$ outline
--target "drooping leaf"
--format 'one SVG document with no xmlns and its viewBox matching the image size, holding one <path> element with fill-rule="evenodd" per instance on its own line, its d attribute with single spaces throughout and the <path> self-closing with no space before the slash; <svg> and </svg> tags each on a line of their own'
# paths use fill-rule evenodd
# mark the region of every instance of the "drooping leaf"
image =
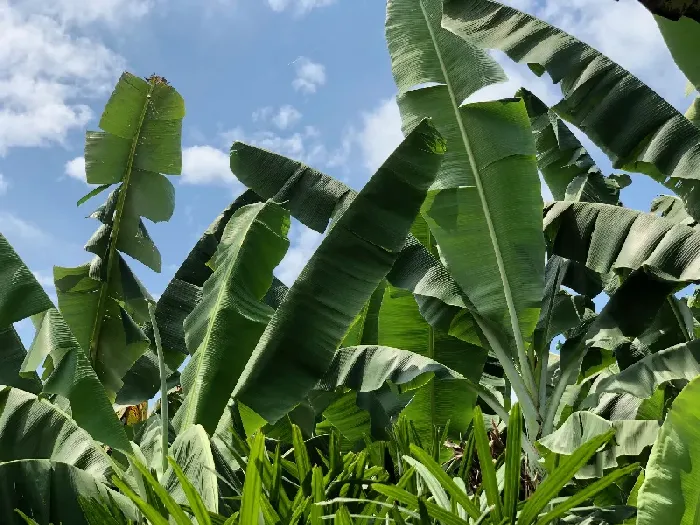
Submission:
<svg viewBox="0 0 700 525">
<path fill-rule="evenodd" d="M 80 427 L 84 429 L 95 439 L 113 448 L 126 452 L 131 450 L 126 434 L 114 411 L 103 386 L 83 350 L 78 343 L 61 315 L 54 307 L 41 316 L 38 326 L 37 334 L 28 357 L 35 353 L 42 356 L 50 355 L 52 370 L 43 387 L 43 392 L 62 396 L 70 402 L 71 416 Z M 29 367 L 31 371 L 36 368 L 36 363 L 32 363 Z"/>
<path fill-rule="evenodd" d="M 53 306 L 45 291 L 3 235 L 0 232 L 0 384 L 17 387 L 33 393 L 40 393 L 41 383 L 34 369 L 20 376 L 20 371 L 27 352 L 12 324 L 45 311 Z"/>
<path fill-rule="evenodd" d="M 411 226 L 439 167 L 445 146 L 444 141 L 429 122 L 425 121 L 412 132 L 378 171 L 335 224 L 286 296 L 264 333 L 235 390 L 243 402 L 269 421 L 274 422 L 296 405 L 324 375 L 333 358 L 335 352 L 355 317 L 391 268 L 405 242 Z M 327 286 L 320 285 L 327 280 Z"/>
<path fill-rule="evenodd" d="M 69 417 L 49 402 L 15 388 L 5 387 L 0 392 L 0 462 L 9 462 L 21 460 L 45 459 L 73 466 L 84 471 L 97 480 L 104 482 L 108 480 L 112 470 L 110 460 L 100 445 L 93 441 L 89 434 L 81 428 Z"/>
<path fill-rule="evenodd" d="M 16 322 L 47 310 L 53 306 L 46 293 L 36 280 L 34 276 L 22 261 L 4 236 L 0 232 L 0 328 L 5 328 Z"/>
<path fill-rule="evenodd" d="M 552 110 L 582 130 L 612 161 L 614 168 L 647 174 L 673 191 L 682 198 L 690 214 L 700 218 L 697 163 L 700 158 L 700 131 L 672 106 L 637 78 L 592 48 L 568 34 L 528 14 L 489 0 L 448 0 L 444 6 L 443 27 L 482 48 L 503 50 L 512 60 L 532 65 L 541 72 L 547 72 L 555 83 L 559 83 L 564 97 Z"/>
<path fill-rule="evenodd" d="M 524 100 L 536 140 L 536 146 L 538 166 L 555 200 L 598 202 L 620 205 L 619 197 L 621 188 L 630 183 L 629 175 L 625 181 L 617 177 L 605 177 L 581 143 L 561 119 L 538 98 L 534 94 L 523 88 L 516 94 Z"/>
<path fill-rule="evenodd" d="M 674 289 L 675 284 L 672 277 L 670 282 L 658 278 L 656 274 L 646 273 L 653 270 L 653 266 L 635 271 L 628 277 L 610 299 L 600 314 L 584 325 L 583 330 L 578 336 L 567 341 L 568 348 L 562 347 L 562 357 L 558 380 L 553 391 L 548 397 L 548 402 L 543 430 L 543 436 L 553 432 L 555 415 L 561 410 L 560 401 L 568 385 L 573 385 L 579 376 L 584 359 L 591 348 L 601 348 L 611 352 L 619 353 L 618 359 L 625 355 L 625 351 L 634 339 L 644 332 Z"/>
<path fill-rule="evenodd" d="M 571 455 L 575 450 L 594 437 L 601 435 L 613 428 L 616 430 L 614 444 L 604 450 L 599 463 L 602 469 L 607 470 L 618 466 L 617 457 L 624 456 L 638 456 L 648 447 L 652 446 L 656 439 L 660 426 L 659 422 L 646 420 L 608 421 L 590 412 L 575 412 L 553 433 L 541 439 L 539 445 L 556 454 Z M 577 477 L 582 478 L 595 477 L 595 465 L 589 465 L 577 472 Z"/>
<path fill-rule="evenodd" d="M 92 525 L 86 520 L 78 498 L 93 498 L 106 504 L 111 504 L 111 499 L 130 520 L 137 520 L 136 510 L 129 500 L 122 495 L 109 489 L 102 479 L 69 464 L 42 459 L 28 459 L 0 463 L 0 521 L 4 524 L 13 524 L 22 525 L 26 523 L 14 510 L 18 509 L 40 524 L 59 523 L 75 525 Z"/>
<path fill-rule="evenodd" d="M 694 1 L 678 0 L 639 0 L 649 11 L 656 15 L 660 15 L 671 20 L 678 20 L 680 17 L 685 16 L 700 21 L 700 7 Z"/>
<path fill-rule="evenodd" d="M 650 209 L 650 211 L 675 222 L 692 226 L 695 224 L 695 220 L 689 215 L 684 206 L 682 200 L 675 196 L 661 195 L 653 200 Z"/>
<path fill-rule="evenodd" d="M 619 393 L 629 393 L 640 399 L 649 399 L 664 382 L 682 379 L 691 380 L 700 375 L 700 341 L 695 340 L 686 344 L 682 344 L 657 352 L 646 357 L 617 374 L 608 377 L 601 380 L 592 394 L 599 394 L 604 392 Z"/>
<path fill-rule="evenodd" d="M 660 523 L 671 525 L 690 525 L 696 523 L 700 498 L 700 480 L 697 468 L 693 468 L 700 457 L 699 421 L 700 417 L 700 379 L 696 378 L 688 384 L 674 401 L 653 447 L 647 466 L 643 483 L 637 498 L 638 510 L 637 525 L 650 525 Z"/>
<path fill-rule="evenodd" d="M 22 366 L 27 357 L 28 353 L 23 344 L 18 333 L 11 325 L 3 329 L 0 329 L 0 384 L 15 387 L 34 394 L 39 394 L 42 389 L 42 384 L 36 372 L 36 367 L 30 371 L 22 372 Z"/>
<path fill-rule="evenodd" d="M 563 257 L 584 263 L 591 269 L 601 274 L 613 271 L 620 273 L 641 268 L 661 280 L 676 284 L 680 289 L 684 283 L 689 283 L 700 279 L 700 266 L 696 263 L 700 257 L 700 234 L 688 226 L 651 214 L 604 204 L 558 202 L 547 208 L 544 222 L 546 231 L 550 239 L 552 252 Z"/>
<path fill-rule="evenodd" d="M 216 254 L 209 264 L 216 270 L 203 286 L 202 299 L 184 322 L 187 345 L 193 355 L 181 377 L 185 399 L 174 420 L 176 428 L 184 429 L 191 425 L 200 424 L 209 432 L 213 432 L 235 387 L 250 357 L 274 312 L 272 308 L 261 302 L 272 282 L 272 272 L 282 259 L 288 247 L 289 213 L 274 201 L 245 206 L 239 209 L 230 220 L 222 237 Z"/>
</svg>

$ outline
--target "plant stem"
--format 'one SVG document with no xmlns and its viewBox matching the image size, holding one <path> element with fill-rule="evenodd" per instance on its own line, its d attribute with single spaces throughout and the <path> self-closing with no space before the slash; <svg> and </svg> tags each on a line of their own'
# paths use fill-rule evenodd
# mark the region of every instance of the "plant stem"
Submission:
<svg viewBox="0 0 700 525">
<path fill-rule="evenodd" d="M 161 396 L 161 468 L 163 474 L 167 469 L 168 462 L 167 460 L 169 444 L 168 439 L 168 400 L 167 375 L 165 361 L 161 343 L 160 333 L 155 318 L 155 304 L 149 301 L 148 308 L 153 329 L 159 364 L 159 369 L 161 384 L 160 390 Z"/>
</svg>

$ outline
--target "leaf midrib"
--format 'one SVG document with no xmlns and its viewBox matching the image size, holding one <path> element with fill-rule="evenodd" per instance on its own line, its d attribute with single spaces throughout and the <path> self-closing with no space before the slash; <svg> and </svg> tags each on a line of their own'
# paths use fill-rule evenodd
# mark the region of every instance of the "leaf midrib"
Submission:
<svg viewBox="0 0 700 525">
<path fill-rule="evenodd" d="M 419 0 L 421 8 L 443 75 L 463 142 L 475 180 L 491 241 L 501 278 L 512 329 L 517 348 L 521 371 L 528 389 L 532 397 L 536 391 L 535 384 L 527 356 L 508 279 L 506 274 L 503 260 L 493 224 L 488 204 L 486 200 L 479 170 L 475 162 L 471 145 L 465 129 L 448 72 L 445 66 L 433 27 L 424 6 L 423 0 Z"/>
</svg>

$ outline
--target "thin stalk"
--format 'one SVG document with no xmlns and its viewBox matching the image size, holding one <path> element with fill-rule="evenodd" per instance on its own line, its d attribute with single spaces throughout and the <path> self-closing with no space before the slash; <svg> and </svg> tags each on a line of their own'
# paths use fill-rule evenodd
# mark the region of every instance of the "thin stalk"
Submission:
<svg viewBox="0 0 700 525">
<path fill-rule="evenodd" d="M 495 414 L 508 426 L 509 414 L 499 402 L 497 398 L 483 386 L 468 379 L 464 378 L 463 380 L 467 386 L 475 392 L 490 408 L 494 410 Z M 523 432 L 522 437 L 522 447 L 533 465 L 539 465 L 540 456 L 527 435 Z"/>
<path fill-rule="evenodd" d="M 511 383 L 511 385 L 521 405 L 529 434 L 533 436 L 537 436 L 539 429 L 539 414 L 535 406 L 532 396 L 515 366 L 513 362 L 496 335 L 493 331 L 479 315 L 473 315 L 488 344 L 495 354 Z"/>
<path fill-rule="evenodd" d="M 165 362 L 159 330 L 155 317 L 155 304 L 149 301 L 148 308 L 153 329 L 159 364 L 159 368 L 161 383 L 160 391 L 161 395 L 161 468 L 163 474 L 167 470 L 168 462 L 167 458 L 169 445 L 168 438 L 168 399 L 167 374 Z"/>
</svg>

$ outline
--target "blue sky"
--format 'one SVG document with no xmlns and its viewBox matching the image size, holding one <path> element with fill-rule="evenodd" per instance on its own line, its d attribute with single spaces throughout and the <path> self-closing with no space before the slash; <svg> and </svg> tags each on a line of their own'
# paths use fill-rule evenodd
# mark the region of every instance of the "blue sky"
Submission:
<svg viewBox="0 0 700 525">
<path fill-rule="evenodd" d="M 183 176 L 175 179 L 178 203 L 172 221 L 148 227 L 163 256 L 163 272 L 159 275 L 132 261 L 134 269 L 154 295 L 159 295 L 202 231 L 243 188 L 228 170 L 228 149 L 233 139 L 239 139 L 301 159 L 359 189 L 401 138 L 398 113 L 393 98 L 395 92 L 383 30 L 385 4 L 384 0 L 67 0 L 0 0 L 0 229 L 52 295 L 52 265 L 75 266 L 91 259 L 82 247 L 98 225 L 85 217 L 103 200 L 103 195 L 79 209 L 74 203 L 90 189 L 84 181 L 83 144 L 85 129 L 95 129 L 105 102 L 122 69 L 144 77 L 154 73 L 165 76 L 185 98 L 187 109 L 183 132 Z M 615 59 L 684 111 L 692 99 L 684 97 L 685 80 L 668 55 L 653 20 L 636 0 L 537 0 L 510 0 L 512 4 L 568 30 Z M 511 81 L 475 94 L 479 100 L 512 96 L 521 85 L 527 87 L 551 104 L 557 101 L 558 88 L 499 57 Z M 295 224 L 291 233 L 292 247 L 276 274 L 290 285 L 320 240 L 319 236 Z M 629 206 L 647 211 L 652 198 L 664 189 L 640 176 L 623 194 L 623 201 Z M 610 173 L 610 164 L 586 141 L 603 170 Z"/>
</svg>

